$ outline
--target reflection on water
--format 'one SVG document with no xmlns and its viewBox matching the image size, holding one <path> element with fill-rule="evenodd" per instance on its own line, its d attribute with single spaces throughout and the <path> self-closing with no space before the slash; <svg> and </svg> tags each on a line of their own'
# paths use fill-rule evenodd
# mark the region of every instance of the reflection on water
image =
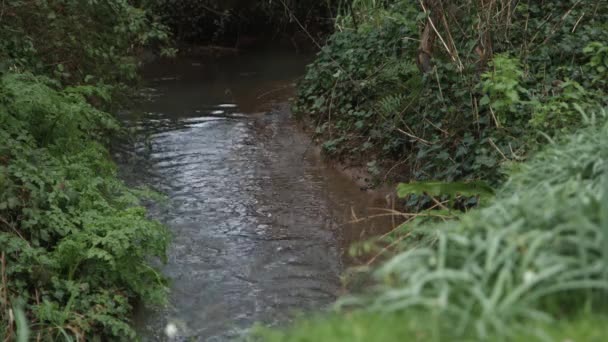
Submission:
<svg viewBox="0 0 608 342">
<path fill-rule="evenodd" d="M 162 309 L 142 309 L 137 318 L 144 340 L 163 340 L 165 324 L 174 321 L 182 338 L 204 341 L 228 340 L 239 336 L 255 322 L 277 324 L 285 321 L 294 312 L 320 308 L 331 303 L 341 289 L 339 276 L 343 269 L 342 255 L 346 242 L 357 238 L 360 231 L 348 231 L 342 224 L 349 218 L 352 206 L 365 207 L 369 198 L 339 173 L 325 166 L 311 151 L 308 138 L 298 130 L 290 115 L 288 101 L 294 80 L 303 73 L 305 58 L 273 52 L 265 55 L 242 56 L 212 64 L 190 59 L 180 59 L 151 65 L 146 72 L 151 87 L 145 91 L 150 100 L 142 104 L 140 114 L 134 113 L 125 117 L 125 123 L 136 131 L 137 142 L 127 147 L 127 156 L 121 164 L 122 173 L 127 182 L 148 185 L 168 195 L 168 204 L 153 206 L 152 215 L 168 225 L 173 235 L 168 264 L 162 269 L 171 282 L 170 306 Z"/>
</svg>

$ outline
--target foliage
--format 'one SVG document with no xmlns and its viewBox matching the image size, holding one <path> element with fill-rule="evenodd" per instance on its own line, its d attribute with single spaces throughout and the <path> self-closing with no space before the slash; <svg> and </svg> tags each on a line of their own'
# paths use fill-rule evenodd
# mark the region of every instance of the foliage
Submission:
<svg viewBox="0 0 608 342">
<path fill-rule="evenodd" d="M 608 131 L 605 109 L 601 117 L 583 115 L 606 107 L 606 46 L 608 3 L 599 1 L 515 2 L 505 0 L 444 2 L 440 1 L 354 0 L 352 10 L 336 19 L 336 30 L 300 82 L 294 111 L 312 124 L 328 155 L 364 165 L 391 159 L 406 182 L 397 191 L 419 210 L 402 214 L 407 222 L 381 237 L 353 249 L 367 256 L 380 244 L 379 252 L 361 268 L 368 277 L 361 281 L 373 288 L 339 299 L 336 312 L 310 320 L 303 319 L 287 330 L 262 332 L 268 341 L 349 340 L 447 340 L 523 340 L 602 339 L 606 300 L 608 295 L 607 213 L 608 185 Z M 474 189 L 479 179 L 500 187 L 489 206 L 459 215 L 443 204 L 445 199 L 493 191 L 484 187 Z M 435 36 L 432 50 L 424 50 L 425 30 Z M 421 51 L 432 57 L 429 65 L 422 64 Z"/>
<path fill-rule="evenodd" d="M 480 106 L 487 106 L 493 115 L 497 126 L 504 125 L 509 117 L 517 114 L 522 104 L 522 95 L 526 94 L 527 90 L 521 86 L 521 80 L 524 74 L 520 61 L 505 55 L 496 55 L 490 63 L 491 70 L 486 72 L 481 75 L 481 84 L 482 91 L 485 95 L 479 101 Z"/>
<path fill-rule="evenodd" d="M 449 340 L 530 340 L 546 338 L 554 332 L 570 330 L 556 327 L 552 317 L 576 321 L 576 313 L 585 312 L 589 315 L 605 314 L 605 303 L 608 293 L 607 217 L 608 179 L 608 128 L 604 113 L 600 118 L 588 117 L 592 125 L 551 145 L 519 168 L 499 191 L 495 200 L 490 206 L 462 215 L 459 221 L 418 226 L 416 232 L 394 246 L 395 254 L 373 271 L 375 283 L 370 293 L 348 296 L 339 300 L 338 307 L 344 310 L 330 321 L 302 322 L 293 330 L 271 333 L 268 340 L 303 341 L 310 335 L 335 336 L 335 340 L 344 340 L 382 332 L 398 334 L 411 332 L 425 340 L 441 340 L 441 336 Z M 595 320 L 586 318 L 578 323 L 582 328 Z M 356 320 L 352 324 L 353 317 L 366 317 L 369 321 Z M 395 324 L 399 317 L 409 324 Z M 582 336 L 590 332 L 581 330 L 576 333 Z M 426 317 L 420 323 L 417 317 Z M 356 309 L 351 314 L 348 308 Z"/>
<path fill-rule="evenodd" d="M 301 29 L 300 24 L 313 34 L 318 34 L 331 30 L 332 17 L 342 1 L 336 0 L 329 0 L 305 2 L 291 0 L 259 1 L 234 0 L 228 1 L 206 0 L 199 1 L 178 0 L 150 0 L 148 5 L 161 15 L 163 21 L 175 34 L 179 41 L 193 43 L 242 44 L 243 39 L 247 39 L 253 35 L 264 35 L 268 37 L 291 38 Z"/>
<path fill-rule="evenodd" d="M 417 183 L 400 183 L 397 187 L 397 194 L 403 198 L 410 194 L 418 194 L 416 195 L 427 194 L 433 196 L 438 196 L 443 194 L 455 196 L 477 196 L 475 195 L 491 196 L 494 194 L 494 190 L 486 184 L 482 182 L 474 182 L 470 183 L 458 182 L 452 182 L 448 183 L 440 182 L 421 182 Z"/>
<path fill-rule="evenodd" d="M 608 47 L 604 43 L 596 42 L 590 42 L 582 51 L 591 58 L 585 66 L 588 73 L 592 75 L 591 81 L 591 85 L 603 87 L 605 90 L 608 85 Z"/>
<path fill-rule="evenodd" d="M 263 340 L 270 342 L 314 342 L 318 341 L 353 342 L 365 342 L 369 341 L 388 342 L 398 341 L 427 342 L 452 341 L 475 341 L 472 335 L 461 338 L 455 338 L 451 333 L 449 323 L 439 317 L 419 312 L 384 314 L 371 313 L 361 310 L 357 310 L 344 315 L 328 315 L 315 317 L 307 320 L 303 319 L 298 320 L 292 329 L 284 331 L 264 329 L 258 329 L 255 334 Z M 521 333 L 513 337 L 511 341 L 528 341 L 533 342 L 556 341 L 576 341 L 599 342 L 604 341 L 607 331 L 608 318 L 604 315 L 600 316 L 589 314 L 583 314 L 572 319 L 553 322 L 536 324 L 533 329 L 538 334 L 530 333 Z M 486 341 L 505 341 L 502 336 L 492 336 Z"/>
<path fill-rule="evenodd" d="M 130 324 L 132 305 L 136 300 L 159 304 L 165 299 L 165 281 L 148 262 L 164 257 L 168 237 L 165 228 L 157 222 L 148 219 L 138 200 L 152 193 L 128 188 L 118 179 L 106 147 L 111 135 L 121 134 L 117 120 L 101 109 L 123 94 L 124 85 L 136 80 L 137 57 L 144 45 L 165 44 L 168 34 L 149 11 L 133 6 L 134 2 L 125 0 L 97 1 L 35 1 L 7 0 L 0 3 L 0 333 L 4 340 L 28 340 L 27 335 L 38 340 L 133 340 L 136 336 Z"/>
<path fill-rule="evenodd" d="M 548 3 L 518 2 L 514 8 L 503 4 L 507 1 L 488 1 L 485 8 L 476 1 L 463 0 L 447 7 L 435 26 L 439 36 L 435 41 L 431 72 L 421 73 L 416 63 L 420 48 L 418 37 L 430 15 L 417 1 L 354 1 L 352 11 L 339 17 L 336 22 L 337 30 L 309 67 L 299 86 L 294 112 L 311 122 L 328 155 L 349 162 L 363 164 L 377 159 L 386 170 L 397 164 L 398 180 L 437 180 L 446 181 L 483 179 L 495 185 L 504 179 L 503 166 L 524 159 L 528 152 L 535 150 L 545 140 L 537 134 L 540 130 L 552 136 L 571 132 L 581 125 L 580 112 L 606 105 L 606 49 L 602 41 L 608 31 L 606 2 L 594 2 L 587 7 L 575 0 Z M 482 37 L 493 37 L 492 43 L 485 42 Z"/>
<path fill-rule="evenodd" d="M 55 82 L 43 77 L 10 73 L 0 79 L 0 249 L 2 253 L 3 274 L 1 312 L 5 322 L 12 303 L 21 298 L 26 301 L 28 318 L 34 334 L 47 339 L 70 338 L 80 340 L 102 337 L 131 340 L 135 335 L 128 322 L 132 301 L 136 298 L 158 303 L 164 299 L 164 280 L 147 263 L 150 256 L 163 257 L 167 239 L 166 231 L 159 223 L 146 219 L 145 210 L 138 206 L 138 198 L 144 193 L 127 189 L 116 177 L 116 171 L 101 143 L 105 131 L 115 131 L 118 125 L 111 116 L 92 107 L 73 89 L 58 90 Z"/>
<path fill-rule="evenodd" d="M 400 246 L 406 250 L 392 257 L 374 273 L 378 282 L 377 295 L 369 301 L 364 298 L 344 299 L 343 304 L 365 304 L 369 309 L 385 312 L 406 310 L 413 307 L 422 307 L 439 312 L 456 325 L 456 332 L 474 331 L 481 340 L 494 333 L 508 336 L 517 330 L 518 322 L 549 319 L 550 315 L 581 310 L 586 306 L 601 310 L 606 291 L 606 226 L 605 209 L 608 152 L 607 125 L 584 130 L 568 138 L 565 143 L 551 147 L 527 163 L 509 180 L 492 205 L 464 216 L 460 221 L 439 226 L 423 228 L 432 243 L 412 248 L 413 241 L 405 242 Z"/>
<path fill-rule="evenodd" d="M 163 44 L 169 38 L 166 29 L 156 21 L 149 11 L 132 6 L 132 2 L 125 0 L 97 1 L 82 1 L 60 0 L 38 1 L 8 0 L 2 2 L 0 13 L 0 71 L 5 71 L 9 68 L 28 71 L 54 77 L 62 82 L 72 84 L 81 83 L 114 85 L 119 82 L 136 80 L 137 61 L 134 57 L 144 45 L 155 44 Z"/>
<path fill-rule="evenodd" d="M 396 190 L 398 197 L 408 199 L 408 208 L 412 209 L 412 204 L 416 204 L 418 209 L 413 212 L 418 212 L 422 208 L 428 207 L 424 202 L 434 202 L 433 208 L 442 209 L 459 209 L 465 211 L 470 208 L 476 207 L 482 204 L 486 204 L 494 195 L 494 189 L 485 183 L 480 181 L 472 182 L 437 182 L 430 181 L 426 182 L 399 183 Z"/>
</svg>

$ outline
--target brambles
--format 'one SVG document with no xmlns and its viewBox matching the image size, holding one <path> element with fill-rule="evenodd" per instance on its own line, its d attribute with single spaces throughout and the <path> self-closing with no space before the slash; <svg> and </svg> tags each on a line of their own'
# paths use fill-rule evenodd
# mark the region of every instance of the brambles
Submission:
<svg viewBox="0 0 608 342">
<path fill-rule="evenodd" d="M 24 70 L 53 77 L 65 84 L 115 85 L 122 82 L 134 81 L 137 76 L 136 71 L 138 61 L 134 58 L 143 46 L 152 44 L 161 45 L 167 41 L 168 33 L 164 26 L 158 24 L 151 13 L 131 5 L 128 1 L 118 0 L 98 2 L 78 2 L 62 0 L 28 2 L 12 0 L 3 2 L 0 26 L 0 71 L 5 71 L 10 68 L 14 70 Z"/>
</svg>

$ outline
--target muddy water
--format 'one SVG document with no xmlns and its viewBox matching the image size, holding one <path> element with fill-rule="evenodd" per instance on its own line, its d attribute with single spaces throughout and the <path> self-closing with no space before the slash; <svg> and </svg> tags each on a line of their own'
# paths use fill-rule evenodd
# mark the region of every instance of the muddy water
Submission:
<svg viewBox="0 0 608 342">
<path fill-rule="evenodd" d="M 366 207 L 377 203 L 348 179 L 322 162 L 311 147 L 309 138 L 299 130 L 290 113 L 289 102 L 295 79 L 304 73 L 305 57 L 273 51 L 269 53 L 249 55 L 208 62 L 185 58 L 151 64 L 146 71 L 149 86 L 139 110 L 126 116 L 125 123 L 135 131 L 135 141 L 127 147 L 127 157 L 122 164 L 122 174 L 129 183 L 149 185 L 167 195 L 166 203 L 152 206 L 152 215 L 169 226 L 173 236 L 164 273 L 171 281 L 169 306 L 162 309 L 140 309 L 137 319 L 144 341 L 166 340 L 163 331 L 168 322 L 176 325 L 181 340 L 222 341 L 242 336 L 255 321 L 273 325 L 285 322 L 295 312 L 319 309 L 331 303 L 341 291 L 340 274 L 345 269 L 343 254 L 348 244 L 361 233 L 361 227 L 346 224 L 354 211 L 364 216 Z"/>
</svg>

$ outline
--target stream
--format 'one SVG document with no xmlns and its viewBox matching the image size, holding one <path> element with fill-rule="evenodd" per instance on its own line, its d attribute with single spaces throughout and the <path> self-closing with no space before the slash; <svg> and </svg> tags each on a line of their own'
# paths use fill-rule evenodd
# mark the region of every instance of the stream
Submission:
<svg viewBox="0 0 608 342">
<path fill-rule="evenodd" d="M 125 125 L 133 131 L 133 141 L 125 147 L 124 156 L 119 159 L 121 176 L 131 185 L 146 185 L 166 195 L 168 200 L 150 206 L 150 215 L 168 226 L 172 235 L 167 264 L 161 268 L 170 281 L 169 306 L 160 309 L 138 308 L 136 322 L 144 341 L 166 341 L 164 330 L 169 322 L 177 327 L 178 340 L 197 341 L 223 341 L 242 337 L 255 322 L 275 326 L 286 322 L 296 313 L 322 309 L 332 303 L 341 292 L 340 276 L 349 262 L 345 254 L 350 243 L 359 239 L 365 230 L 375 230 L 374 221 L 350 225 L 353 211 L 364 216 L 368 207 L 376 206 L 383 201 L 362 191 L 348 178 L 325 163 L 319 156 L 309 137 L 299 128 L 290 111 L 290 100 L 294 92 L 294 83 L 303 73 L 308 57 L 280 51 L 267 51 L 209 61 L 183 57 L 149 64 L 143 72 L 148 85 L 143 92 L 145 98 L 134 111 L 121 115 Z"/>
</svg>

